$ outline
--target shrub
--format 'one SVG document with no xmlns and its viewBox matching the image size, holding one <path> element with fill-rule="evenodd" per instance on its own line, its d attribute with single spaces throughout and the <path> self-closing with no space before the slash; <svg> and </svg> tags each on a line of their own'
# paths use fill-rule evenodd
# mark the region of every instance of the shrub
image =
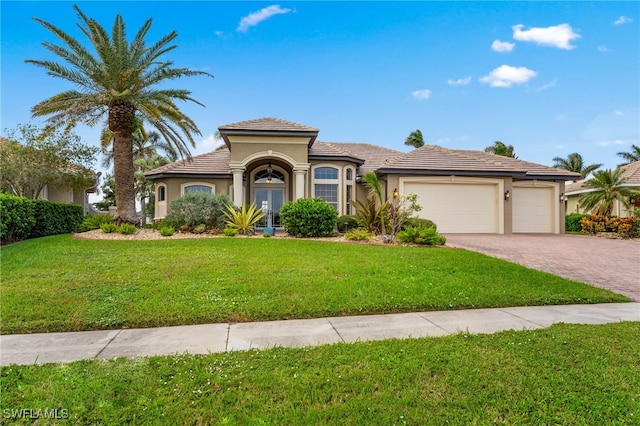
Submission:
<svg viewBox="0 0 640 426">
<path fill-rule="evenodd" d="M 58 203 L 54 203 L 46 200 L 38 199 L 33 201 L 34 205 L 35 224 L 31 231 L 30 238 L 34 238 L 53 235 L 72 233 L 78 231 L 83 220 L 84 214 L 82 206 L 76 204 Z"/>
<path fill-rule="evenodd" d="M 92 230 L 99 229 L 103 223 L 112 223 L 113 221 L 112 217 L 107 214 L 96 215 L 86 216 L 83 220 L 79 228 L 79 232 L 86 232 Z"/>
<path fill-rule="evenodd" d="M 568 232 L 582 232 L 582 227 L 580 223 L 581 219 L 589 215 L 576 213 L 572 213 L 565 216 L 565 230 Z"/>
<path fill-rule="evenodd" d="M 0 239 L 5 243 L 22 240 L 30 237 L 32 228 L 35 224 L 34 205 L 32 201 L 24 197 L 19 197 L 4 193 L 0 193 Z"/>
<path fill-rule="evenodd" d="M 337 213 L 336 209 L 320 198 L 308 198 L 285 203 L 280 210 L 280 214 L 283 225 L 286 232 L 297 237 L 317 237 L 333 235 L 337 219 Z"/>
<path fill-rule="evenodd" d="M 138 229 L 135 225 L 128 223 L 123 223 L 117 227 L 118 232 L 125 235 L 131 235 L 136 233 Z"/>
<path fill-rule="evenodd" d="M 164 226 L 159 229 L 159 231 L 160 235 L 168 237 L 168 236 L 172 236 L 175 232 L 175 228 L 172 226 Z"/>
<path fill-rule="evenodd" d="M 421 227 L 409 227 L 397 234 L 397 238 L 400 242 L 409 244 L 430 245 L 444 245 L 446 242 L 446 238 L 442 235 L 437 233 L 436 229 L 431 227 Z"/>
<path fill-rule="evenodd" d="M 402 228 L 403 231 L 409 227 L 417 228 L 418 227 L 433 228 L 437 231 L 437 226 L 434 222 L 429 219 L 420 218 L 414 217 L 412 217 L 407 219 L 407 220 Z"/>
<path fill-rule="evenodd" d="M 255 224 L 264 217 L 264 215 L 261 208 L 256 208 L 255 204 L 252 203 L 249 207 L 245 204 L 239 209 L 230 204 L 225 205 L 226 210 L 223 212 L 227 218 L 226 226 L 237 230 L 238 233 L 247 235 L 254 233 Z"/>
<path fill-rule="evenodd" d="M 202 224 L 199 224 L 193 228 L 191 232 L 195 234 L 201 234 L 205 232 L 207 228 L 206 225 Z"/>
<path fill-rule="evenodd" d="M 226 194 L 218 195 L 210 195 L 203 192 L 190 192 L 172 201 L 168 210 L 166 218 L 170 221 L 189 227 L 194 227 L 201 224 L 221 229 L 224 225 L 225 217 L 223 213 L 224 205 L 232 203 Z"/>
<path fill-rule="evenodd" d="M 117 231 L 118 230 L 118 226 L 114 223 L 112 222 L 108 222 L 100 225 L 100 229 L 105 233 L 112 233 Z"/>
<path fill-rule="evenodd" d="M 268 232 L 264 232 L 262 236 L 264 237 L 262 238 L 270 238 L 273 236 Z"/>
<path fill-rule="evenodd" d="M 358 223 L 357 219 L 355 215 L 343 215 L 337 218 L 337 228 L 339 232 L 344 233 L 349 232 L 349 231 L 358 227 Z"/>
<path fill-rule="evenodd" d="M 365 229 L 361 228 L 357 228 L 349 231 L 345 234 L 345 238 L 348 240 L 355 241 L 370 241 L 373 237 L 373 236 L 370 232 Z"/>
<path fill-rule="evenodd" d="M 238 235 L 238 233 L 237 229 L 229 227 L 225 227 L 223 230 L 223 235 L 229 237 L 234 237 Z"/>
</svg>

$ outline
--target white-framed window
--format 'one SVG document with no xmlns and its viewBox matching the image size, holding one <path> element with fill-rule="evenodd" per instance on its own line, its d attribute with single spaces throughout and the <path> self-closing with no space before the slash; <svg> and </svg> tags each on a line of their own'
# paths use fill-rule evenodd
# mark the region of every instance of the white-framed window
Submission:
<svg viewBox="0 0 640 426">
<path fill-rule="evenodd" d="M 313 196 L 316 197 L 321 198 L 340 212 L 340 193 L 339 189 L 340 177 L 340 170 L 334 167 L 321 165 L 323 166 L 316 166 L 313 170 Z"/>
<path fill-rule="evenodd" d="M 211 195 L 215 194 L 215 185 L 204 182 L 190 182 L 181 185 L 181 194 L 184 195 L 191 192 L 203 192 L 207 194 Z"/>
<path fill-rule="evenodd" d="M 165 202 L 166 200 L 166 185 L 162 184 L 159 184 L 157 190 L 157 198 L 158 202 Z"/>
<path fill-rule="evenodd" d="M 350 202 L 355 200 L 355 190 L 354 192 L 355 184 L 355 168 L 352 166 L 346 166 L 344 169 L 345 183 L 345 192 L 344 190 L 345 197 L 344 202 L 345 210 L 344 208 L 345 214 L 349 215 L 354 214 L 354 208 Z"/>
</svg>

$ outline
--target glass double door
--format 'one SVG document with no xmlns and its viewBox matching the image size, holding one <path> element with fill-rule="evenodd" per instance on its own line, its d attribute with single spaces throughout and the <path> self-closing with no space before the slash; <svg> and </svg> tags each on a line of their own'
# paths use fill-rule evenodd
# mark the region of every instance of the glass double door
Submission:
<svg viewBox="0 0 640 426">
<path fill-rule="evenodd" d="M 273 210 L 273 227 L 280 227 L 281 224 L 279 212 L 284 202 L 284 188 L 255 188 L 255 203 L 256 207 L 260 208 L 263 206 L 263 202 L 267 202 L 268 209 Z M 260 226 L 265 227 L 266 225 L 266 215 L 265 218 L 261 221 Z"/>
</svg>

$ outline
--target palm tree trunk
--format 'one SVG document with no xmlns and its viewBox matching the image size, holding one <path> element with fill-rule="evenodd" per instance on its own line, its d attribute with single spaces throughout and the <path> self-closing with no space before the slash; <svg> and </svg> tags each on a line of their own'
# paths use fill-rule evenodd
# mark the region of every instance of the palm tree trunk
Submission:
<svg viewBox="0 0 640 426">
<path fill-rule="evenodd" d="M 133 156 L 133 121 L 135 109 L 131 104 L 114 104 L 109 106 L 109 129 L 113 132 L 114 138 L 113 143 L 114 177 L 116 192 L 116 206 L 117 210 L 114 219 L 118 224 L 124 222 L 139 225 L 139 220 L 136 213 L 135 202 L 135 182 Z"/>
</svg>

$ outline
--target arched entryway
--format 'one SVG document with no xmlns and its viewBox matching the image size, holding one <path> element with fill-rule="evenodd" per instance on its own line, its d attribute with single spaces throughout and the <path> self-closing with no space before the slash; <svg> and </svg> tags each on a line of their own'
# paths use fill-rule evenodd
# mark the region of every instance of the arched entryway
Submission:
<svg viewBox="0 0 640 426">
<path fill-rule="evenodd" d="M 283 165 L 268 162 L 256 166 L 250 173 L 250 192 L 249 190 L 250 202 L 254 203 L 259 208 L 265 207 L 273 212 L 273 226 L 281 227 L 280 210 L 283 204 L 290 199 L 290 171 Z M 266 226 L 266 220 L 262 220 L 261 226 Z"/>
</svg>

